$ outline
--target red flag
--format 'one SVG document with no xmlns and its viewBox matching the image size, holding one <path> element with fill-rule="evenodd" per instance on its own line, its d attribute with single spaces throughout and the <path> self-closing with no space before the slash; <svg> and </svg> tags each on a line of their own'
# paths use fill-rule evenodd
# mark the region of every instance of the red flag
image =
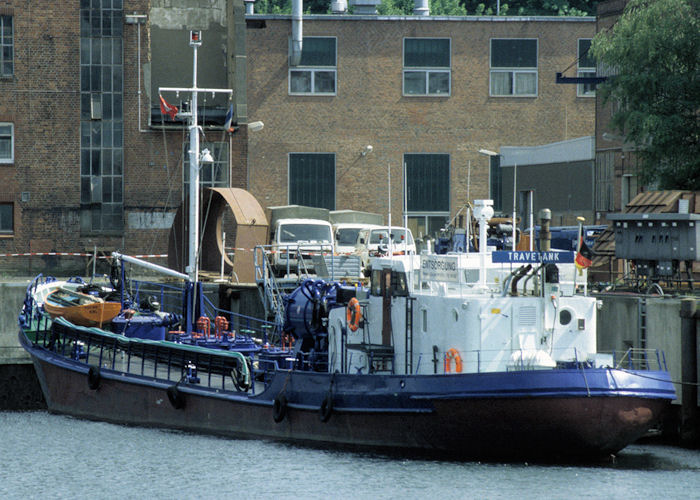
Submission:
<svg viewBox="0 0 700 500">
<path fill-rule="evenodd" d="M 159 95 L 160 101 L 160 105 L 161 113 L 169 116 L 173 121 L 178 113 L 178 109 L 177 107 L 166 102 L 162 95 Z"/>
<path fill-rule="evenodd" d="M 587 268 L 592 265 L 592 261 L 593 253 L 586 244 L 582 237 L 581 239 L 580 248 L 575 258 L 576 266 L 580 269 Z"/>
</svg>

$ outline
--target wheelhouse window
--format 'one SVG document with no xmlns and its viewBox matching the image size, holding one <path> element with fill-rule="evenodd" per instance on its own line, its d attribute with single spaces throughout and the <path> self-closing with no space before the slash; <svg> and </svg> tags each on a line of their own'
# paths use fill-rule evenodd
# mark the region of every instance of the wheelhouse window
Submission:
<svg viewBox="0 0 700 500">
<path fill-rule="evenodd" d="M 405 200 L 407 211 L 409 227 L 415 236 L 420 238 L 428 235 L 437 236 L 448 219 L 450 210 L 450 158 L 448 154 L 405 154 L 404 158 L 407 200 Z"/>
<path fill-rule="evenodd" d="M 404 38 L 403 96 L 449 96 L 451 87 L 451 40 L 447 38 Z"/>
<path fill-rule="evenodd" d="M 490 96 L 536 96 L 538 91 L 537 87 L 538 73 L 538 39 L 491 39 L 490 76 Z"/>
<path fill-rule="evenodd" d="M 11 77 L 14 73 L 14 66 L 13 62 L 14 56 L 14 40 L 13 17 L 9 15 L 0 15 L 0 77 Z"/>
<path fill-rule="evenodd" d="M 300 95 L 336 95 L 337 63 L 336 49 L 337 41 L 335 37 L 303 37 L 301 60 L 298 66 L 289 68 L 289 93 Z"/>
<path fill-rule="evenodd" d="M 14 159 L 14 127 L 12 123 L 0 123 L 0 163 L 13 163 Z"/>
<path fill-rule="evenodd" d="M 0 235 L 4 235 L 13 234 L 14 230 L 14 207 L 13 203 L 0 203 Z"/>
<path fill-rule="evenodd" d="M 288 177 L 289 181 L 289 203 L 306 206 L 326 208 L 330 210 L 335 210 L 335 177 L 336 171 L 335 154 L 329 153 L 289 153 Z"/>
<path fill-rule="evenodd" d="M 200 145 L 200 151 L 208 149 L 214 161 L 211 163 L 200 163 L 200 186 L 211 187 L 229 187 L 229 153 L 228 142 L 202 142 Z M 185 189 L 189 189 L 189 141 L 186 141 L 183 148 Z"/>
<path fill-rule="evenodd" d="M 594 60 L 588 53 L 591 43 L 591 39 L 578 39 L 578 68 L 577 77 L 588 77 L 596 75 L 596 65 Z M 595 84 L 589 83 L 577 84 L 577 95 L 581 97 L 595 97 Z"/>
</svg>

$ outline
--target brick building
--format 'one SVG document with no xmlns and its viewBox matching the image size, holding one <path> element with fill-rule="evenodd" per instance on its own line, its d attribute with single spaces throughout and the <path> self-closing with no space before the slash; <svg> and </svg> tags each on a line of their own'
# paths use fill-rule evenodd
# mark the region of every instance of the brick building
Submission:
<svg viewBox="0 0 700 500">
<path fill-rule="evenodd" d="M 248 115 L 265 123 L 265 130 L 249 137 L 248 186 L 264 206 L 292 203 L 318 205 L 333 209 L 357 209 L 387 214 L 390 208 L 394 225 L 403 221 L 405 183 L 409 224 L 416 235 L 433 233 L 468 200 L 490 197 L 496 199 L 496 208 L 508 212 L 513 205 L 501 196 L 498 162 L 478 153 L 479 149 L 498 150 L 502 146 L 533 146 L 593 135 L 595 99 L 575 86 L 555 84 L 555 73 L 576 64 L 580 46 L 595 35 L 595 18 L 507 17 L 464 18 L 352 16 L 303 16 L 303 48 L 299 66 L 289 66 L 291 23 L 289 16 L 248 15 Z M 387 204 L 390 169 L 391 173 L 391 207 Z"/>
<path fill-rule="evenodd" d="M 477 153 L 480 148 L 497 150 L 502 146 L 535 146 L 593 134 L 595 101 L 572 86 L 554 84 L 554 74 L 576 62 L 581 42 L 595 35 L 595 18 L 465 18 L 350 16 L 304 16 L 302 56 L 297 67 L 289 67 L 291 16 L 247 15 L 243 24 L 243 2 L 220 0 L 201 5 L 191 0 L 87 0 L 54 1 L 0 0 L 0 252 L 82 252 L 95 247 L 135 254 L 165 254 L 174 212 L 182 201 L 184 126 L 162 120 L 158 108 L 158 87 L 191 85 L 192 58 L 187 43 L 187 30 L 203 30 L 199 84 L 236 89 L 234 102 L 239 124 L 260 119 L 266 125 L 261 132 L 248 134 L 243 126 L 233 135 L 221 128 L 228 102 L 211 98 L 200 103 L 206 142 L 210 144 L 218 161 L 204 177 L 207 185 L 245 187 L 265 206 L 295 203 L 387 213 L 391 208 L 393 223 L 399 223 L 404 212 L 404 182 L 411 225 L 417 234 L 435 231 L 469 199 L 501 196 L 499 163 Z M 392 207 L 387 204 L 390 171 Z M 19 264 L 2 260 L 1 268 Z"/>
<path fill-rule="evenodd" d="M 0 5 L 0 39 L 2 46 L 0 69 L 0 253 L 86 252 L 117 249 L 132 254 L 165 254 L 175 210 L 182 202 L 183 164 L 183 125 L 165 126 L 151 118 L 151 107 L 158 107 L 158 94 L 151 92 L 151 17 L 159 18 L 159 2 L 147 0 L 73 0 L 62 2 L 50 0 L 1 0 Z M 234 138 L 221 140 L 226 146 L 225 181 L 231 182 L 230 161 L 244 170 L 245 130 Z M 58 265 L 58 258 L 44 256 L 28 258 L 5 258 L 0 261 L 0 270 L 37 269 Z M 191 51 L 187 44 L 187 31 L 183 31 L 179 41 L 190 68 L 184 81 L 164 82 L 160 85 L 191 85 Z M 218 121 L 206 123 L 204 129 L 222 131 L 224 112 L 218 111 Z M 214 111 L 214 106 L 204 106 L 203 111 Z M 202 28 L 195 22 L 191 29 Z"/>
</svg>

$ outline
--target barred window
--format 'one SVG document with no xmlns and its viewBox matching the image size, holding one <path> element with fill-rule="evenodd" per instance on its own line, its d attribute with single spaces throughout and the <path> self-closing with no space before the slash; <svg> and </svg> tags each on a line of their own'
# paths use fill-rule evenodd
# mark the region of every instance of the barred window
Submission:
<svg viewBox="0 0 700 500">
<path fill-rule="evenodd" d="M 9 15 L 0 15 L 0 77 L 11 77 L 14 73 L 14 66 L 13 62 L 14 56 L 14 40 L 13 17 Z"/>
<path fill-rule="evenodd" d="M 289 184 L 289 203 L 306 206 L 326 208 L 330 210 L 335 210 L 335 154 L 329 153 L 290 153 L 288 174 Z"/>
</svg>

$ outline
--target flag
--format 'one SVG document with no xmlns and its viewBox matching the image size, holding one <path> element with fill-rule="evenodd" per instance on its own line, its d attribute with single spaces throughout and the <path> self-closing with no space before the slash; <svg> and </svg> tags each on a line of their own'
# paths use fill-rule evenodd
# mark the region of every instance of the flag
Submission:
<svg viewBox="0 0 700 500">
<path fill-rule="evenodd" d="M 578 252 L 575 258 L 575 263 L 577 268 L 582 269 L 590 267 L 592 265 L 592 261 L 593 253 L 586 244 L 583 238 L 581 238 L 580 247 Z"/>
<path fill-rule="evenodd" d="M 160 105 L 161 113 L 169 116 L 173 121 L 178 113 L 178 109 L 177 107 L 166 102 L 162 95 L 159 95 L 160 101 Z"/>
<path fill-rule="evenodd" d="M 233 125 L 233 115 L 234 117 L 233 105 L 231 104 L 228 111 L 227 111 L 225 119 L 224 129 L 229 132 L 233 132 L 235 131 Z"/>
</svg>

